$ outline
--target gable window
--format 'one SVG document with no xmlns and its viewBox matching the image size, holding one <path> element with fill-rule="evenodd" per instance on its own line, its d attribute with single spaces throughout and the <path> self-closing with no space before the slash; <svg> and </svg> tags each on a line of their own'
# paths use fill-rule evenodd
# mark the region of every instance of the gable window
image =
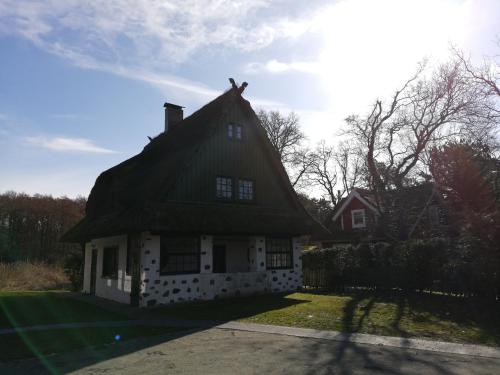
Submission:
<svg viewBox="0 0 500 375">
<path fill-rule="evenodd" d="M 240 140 L 242 139 L 242 126 L 239 125 L 229 124 L 227 126 L 227 134 L 228 138 Z"/>
<path fill-rule="evenodd" d="M 162 236 L 160 238 L 160 275 L 173 274 L 178 274 L 199 273 L 200 253 L 199 239 L 196 237 L 189 237 L 177 238 Z"/>
<path fill-rule="evenodd" d="M 365 211 L 366 210 L 362 209 L 351 210 L 352 222 L 352 228 L 365 228 L 366 226 L 366 218 Z"/>
<path fill-rule="evenodd" d="M 238 180 L 238 198 L 241 200 L 253 200 L 254 192 L 254 190 L 253 181 L 249 180 Z"/>
<path fill-rule="evenodd" d="M 118 253 L 119 249 L 118 246 L 111 246 L 109 247 L 104 247 L 103 251 L 102 266 L 102 277 L 104 278 L 117 279 L 118 275 Z"/>
<path fill-rule="evenodd" d="M 288 238 L 266 238 L 266 269 L 283 269 L 292 268 L 292 261 L 293 263 L 291 240 Z"/>
<path fill-rule="evenodd" d="M 216 177 L 216 197 L 222 199 L 232 199 L 232 179 L 227 177 Z"/>
</svg>

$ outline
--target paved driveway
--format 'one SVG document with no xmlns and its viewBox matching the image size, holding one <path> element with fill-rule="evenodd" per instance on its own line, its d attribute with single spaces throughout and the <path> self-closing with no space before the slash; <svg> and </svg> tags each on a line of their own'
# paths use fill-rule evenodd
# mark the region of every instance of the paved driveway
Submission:
<svg viewBox="0 0 500 375">
<path fill-rule="evenodd" d="M 38 360 L 33 360 L 12 364 L 0 364 L 0 374 L 32 374 L 53 372 L 87 374 L 281 374 L 447 374 L 500 374 L 500 359 L 483 358 L 377 346 L 348 343 L 264 333 L 237 331 L 214 328 L 123 343 L 96 351 L 88 350 L 46 357 L 45 364 Z"/>
</svg>

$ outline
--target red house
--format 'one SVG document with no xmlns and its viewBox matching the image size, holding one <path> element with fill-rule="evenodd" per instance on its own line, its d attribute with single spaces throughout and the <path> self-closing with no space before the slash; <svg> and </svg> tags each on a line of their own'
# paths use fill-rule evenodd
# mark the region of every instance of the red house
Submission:
<svg viewBox="0 0 500 375">
<path fill-rule="evenodd" d="M 346 233 L 360 232 L 361 231 L 365 232 L 372 229 L 377 220 L 378 212 L 372 197 L 366 190 L 360 189 L 353 189 L 350 194 L 339 202 L 333 214 L 332 220 L 337 230 L 340 229 L 341 232 Z"/>
<path fill-rule="evenodd" d="M 315 239 L 324 248 L 339 245 L 349 245 L 361 241 L 384 241 L 389 239 L 386 234 L 386 230 L 395 227 L 404 227 L 404 232 L 398 237 L 399 233 L 394 233 L 392 238 L 425 238 L 448 235 L 447 215 L 441 195 L 431 182 L 407 187 L 398 192 L 396 191 L 389 192 L 392 196 L 393 204 L 403 216 L 391 215 L 386 219 L 385 228 L 381 226 L 380 215 L 373 194 L 368 190 L 357 188 L 353 189 L 347 197 L 341 199 L 334 209 L 328 226 L 332 234 L 329 238 Z M 407 226 L 400 226 L 401 222 Z M 394 211 L 389 208 L 389 212 Z"/>
</svg>

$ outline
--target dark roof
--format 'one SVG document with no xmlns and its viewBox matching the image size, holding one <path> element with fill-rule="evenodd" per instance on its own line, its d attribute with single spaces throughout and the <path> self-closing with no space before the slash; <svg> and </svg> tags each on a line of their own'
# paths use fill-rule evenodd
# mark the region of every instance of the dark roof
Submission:
<svg viewBox="0 0 500 375">
<path fill-rule="evenodd" d="M 70 242 L 82 242 L 90 239 L 136 231 L 145 231 L 215 233 L 308 234 L 315 232 L 329 232 L 307 214 L 300 203 L 291 185 L 277 153 L 267 138 L 265 132 L 249 102 L 243 98 L 237 89 L 231 89 L 226 92 L 191 115 L 167 132 L 156 137 L 137 155 L 104 172 L 98 177 L 89 197 L 86 208 L 86 217 L 63 236 L 62 240 Z M 256 124 L 259 138 L 294 208 L 293 210 L 280 210 L 241 204 L 190 202 L 166 202 L 162 199 L 174 185 L 197 150 L 214 131 L 217 125 L 223 117 L 225 108 L 238 105 L 248 120 Z"/>
<path fill-rule="evenodd" d="M 438 199 L 440 197 L 435 190 L 434 184 L 426 182 L 418 185 L 404 187 L 402 190 L 392 190 L 387 192 L 389 199 L 393 201 L 395 205 L 409 209 L 417 210 L 425 207 L 431 197 Z M 375 207 L 376 207 L 376 203 L 374 195 L 370 190 L 361 188 L 354 188 L 355 191 L 359 193 L 362 197 Z M 335 206 L 331 216 L 333 218 L 342 206 L 348 197 L 344 197 Z"/>
</svg>

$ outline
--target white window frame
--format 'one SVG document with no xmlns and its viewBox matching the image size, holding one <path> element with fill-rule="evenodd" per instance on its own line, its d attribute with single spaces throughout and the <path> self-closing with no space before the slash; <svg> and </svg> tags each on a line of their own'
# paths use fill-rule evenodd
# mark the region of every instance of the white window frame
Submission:
<svg viewBox="0 0 500 375">
<path fill-rule="evenodd" d="M 234 191 L 233 180 L 231 177 L 221 176 L 216 176 L 215 182 L 216 184 L 216 198 L 218 199 L 227 200 L 231 200 L 233 199 Z M 228 191 L 226 188 L 229 187 Z"/>
<path fill-rule="evenodd" d="M 245 179 L 238 179 L 238 199 L 244 201 L 253 201 L 254 199 L 254 182 L 253 180 Z"/>
<path fill-rule="evenodd" d="M 238 140 L 242 140 L 242 127 L 240 125 L 236 125 L 235 128 L 235 138 Z"/>
<path fill-rule="evenodd" d="M 356 210 L 351 210 L 351 212 L 352 228 L 355 229 L 362 228 L 366 228 L 366 210 L 364 209 L 354 209 Z M 355 224 L 354 219 L 355 214 L 358 214 L 356 213 L 361 213 L 363 218 L 363 223 L 359 224 Z"/>
</svg>

